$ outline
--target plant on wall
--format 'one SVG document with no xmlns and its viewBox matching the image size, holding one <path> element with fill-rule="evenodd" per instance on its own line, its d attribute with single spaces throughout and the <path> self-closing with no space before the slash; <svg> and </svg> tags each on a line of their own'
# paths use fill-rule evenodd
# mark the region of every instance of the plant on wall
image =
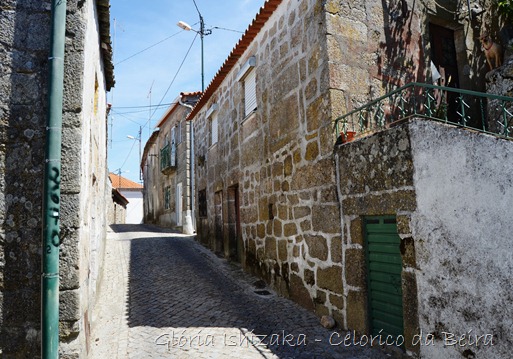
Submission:
<svg viewBox="0 0 513 359">
<path fill-rule="evenodd" d="M 503 14 L 506 18 L 513 20 L 513 0 L 498 0 L 497 3 L 499 13 Z"/>
</svg>

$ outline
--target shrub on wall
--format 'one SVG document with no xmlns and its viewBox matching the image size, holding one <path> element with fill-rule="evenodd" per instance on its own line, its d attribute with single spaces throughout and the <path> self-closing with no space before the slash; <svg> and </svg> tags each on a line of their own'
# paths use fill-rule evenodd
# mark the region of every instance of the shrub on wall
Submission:
<svg viewBox="0 0 513 359">
<path fill-rule="evenodd" d="M 499 13 L 503 14 L 507 19 L 513 20 L 513 0 L 498 0 L 497 3 Z"/>
</svg>

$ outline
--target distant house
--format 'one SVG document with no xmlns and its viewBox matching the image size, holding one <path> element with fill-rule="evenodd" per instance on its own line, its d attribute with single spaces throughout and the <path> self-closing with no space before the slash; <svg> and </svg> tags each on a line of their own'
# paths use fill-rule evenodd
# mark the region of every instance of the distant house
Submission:
<svg viewBox="0 0 513 359">
<path fill-rule="evenodd" d="M 187 116 L 200 97 L 201 92 L 187 92 L 179 95 L 163 116 L 157 125 L 157 129 L 146 143 L 142 158 L 141 168 L 144 180 L 144 223 L 153 223 L 164 227 L 177 228 L 188 234 L 195 233 L 194 208 L 194 163 L 192 126 L 190 121 L 186 121 Z"/>
<path fill-rule="evenodd" d="M 110 172 L 109 177 L 113 188 L 119 192 L 128 202 L 126 206 L 126 216 L 123 223 L 130 224 L 139 224 L 143 222 L 143 185 L 139 184 L 119 175 Z"/>
</svg>

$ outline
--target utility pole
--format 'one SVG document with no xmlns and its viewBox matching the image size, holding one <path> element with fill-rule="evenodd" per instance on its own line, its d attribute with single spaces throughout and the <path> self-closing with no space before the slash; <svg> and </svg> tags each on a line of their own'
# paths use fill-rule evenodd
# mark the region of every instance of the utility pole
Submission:
<svg viewBox="0 0 513 359">
<path fill-rule="evenodd" d="M 199 16 L 200 22 L 200 31 L 193 30 L 190 25 L 182 21 L 178 21 L 177 25 L 184 30 L 189 31 L 194 31 L 200 35 L 201 45 L 201 74 L 202 90 L 203 93 L 205 88 L 204 81 L 204 36 L 212 34 L 212 29 L 205 29 L 204 19 L 200 12 L 195 0 L 193 0 L 195 6 Z"/>
<path fill-rule="evenodd" d="M 142 130 L 142 126 L 140 126 L 138 133 L 138 137 L 130 136 L 132 135 L 127 135 L 127 138 L 134 140 L 138 140 L 139 142 L 139 155 L 138 164 L 140 164 L 141 160 L 141 150 Z M 142 171 L 143 170 L 139 169 L 140 175 L 140 180 L 142 180 Z"/>
</svg>

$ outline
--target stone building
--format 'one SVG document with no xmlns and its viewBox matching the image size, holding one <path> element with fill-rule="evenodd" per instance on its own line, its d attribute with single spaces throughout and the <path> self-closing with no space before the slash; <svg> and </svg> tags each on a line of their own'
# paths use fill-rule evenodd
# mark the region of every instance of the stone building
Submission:
<svg viewBox="0 0 513 359">
<path fill-rule="evenodd" d="M 108 217 L 107 222 L 109 224 L 125 224 L 126 220 L 126 212 L 127 206 L 129 202 L 127 198 L 120 193 L 117 189 L 113 188 L 111 182 L 111 186 L 112 200 L 108 204 L 108 209 L 107 213 Z"/>
<path fill-rule="evenodd" d="M 506 132 L 485 134 L 469 127 L 490 130 L 485 75 L 488 70 L 478 37 L 486 30 L 497 42 L 503 32 L 504 18 L 497 18 L 494 2 L 448 2 L 396 0 L 388 1 L 293 1 L 267 0 L 186 119 L 193 122 L 195 137 L 197 240 L 266 280 L 276 291 L 321 315 L 331 314 L 340 326 L 364 334 L 390 334 L 403 340 L 402 347 L 409 355 L 430 358 L 471 356 L 506 357 L 511 345 L 507 329 L 512 323 L 499 309 L 511 306 L 510 286 L 513 261 L 505 254 L 508 240 L 507 219 L 512 213 L 507 204 L 512 197 L 511 165 L 505 164 L 513 149 Z M 333 131 L 336 120 L 358 108 L 356 121 L 338 122 L 345 135 L 356 132 L 356 141 L 334 145 L 339 134 Z M 464 346 L 446 344 L 447 335 L 481 335 L 481 345 L 475 345 L 475 336 Z M 383 240 L 393 253 L 375 253 Z M 384 258 L 385 263 L 377 264 L 385 273 L 375 272 L 375 258 Z M 407 113 L 401 101 L 409 102 L 412 111 Z M 445 85 L 442 89 L 414 83 Z M 382 97 L 390 102 L 371 102 Z M 493 233 L 493 246 L 486 233 Z"/>
<path fill-rule="evenodd" d="M 38 1 L 8 0 L 0 3 L 0 133 L 0 356 L 7 358 L 39 358 L 41 348 L 41 274 L 42 202 L 44 171 L 48 76 L 48 59 L 50 51 L 50 35 L 51 1 Z M 111 198 L 106 161 L 106 116 L 107 112 L 106 93 L 114 84 L 109 31 L 109 2 L 104 0 L 69 2 L 67 8 L 66 30 L 64 95 L 60 184 L 61 225 L 60 264 L 60 358 L 85 357 L 88 349 L 92 307 L 95 301 L 102 261 L 107 218 L 106 205 Z"/>
<path fill-rule="evenodd" d="M 194 92 L 190 93 L 181 93 L 165 113 L 157 125 L 158 130 L 154 132 L 145 145 L 141 165 L 145 187 L 144 192 L 144 222 L 157 224 L 164 227 L 179 228 L 186 234 L 193 234 L 195 230 L 193 203 L 194 183 L 194 169 L 192 141 L 191 122 L 185 121 L 186 117 L 199 98 L 202 92 Z"/>
</svg>

